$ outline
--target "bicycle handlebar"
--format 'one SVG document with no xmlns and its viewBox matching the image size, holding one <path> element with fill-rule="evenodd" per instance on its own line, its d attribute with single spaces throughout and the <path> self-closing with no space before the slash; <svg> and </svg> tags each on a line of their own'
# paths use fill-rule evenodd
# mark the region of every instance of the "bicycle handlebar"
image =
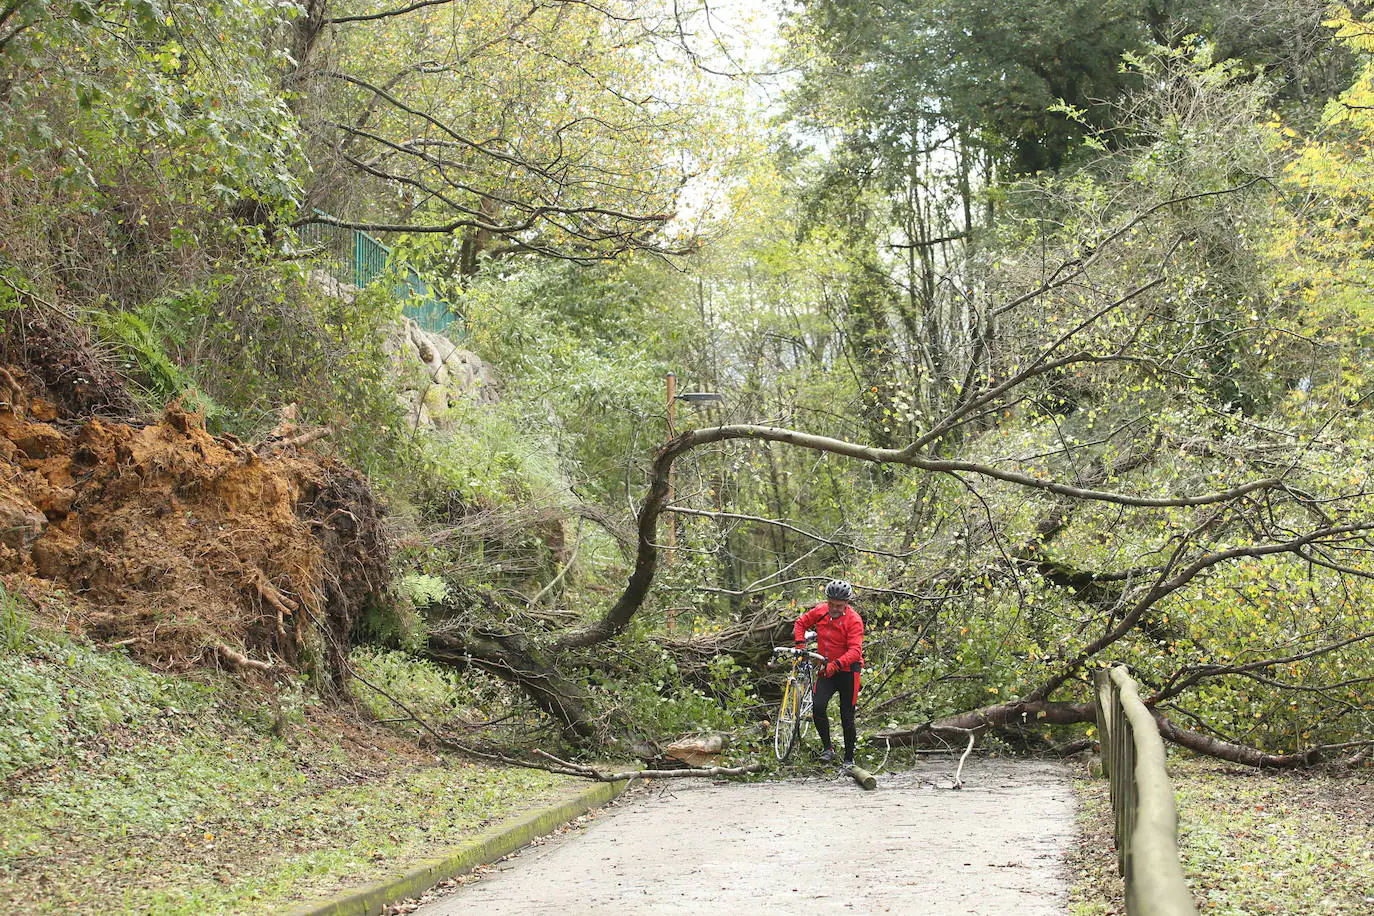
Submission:
<svg viewBox="0 0 1374 916">
<path fill-rule="evenodd" d="M 825 657 L 816 652 L 808 650 L 797 649 L 793 647 L 774 647 L 772 651 L 775 655 L 788 654 L 795 656 L 805 655 L 813 660 L 820 662 L 826 662 Z"/>
</svg>

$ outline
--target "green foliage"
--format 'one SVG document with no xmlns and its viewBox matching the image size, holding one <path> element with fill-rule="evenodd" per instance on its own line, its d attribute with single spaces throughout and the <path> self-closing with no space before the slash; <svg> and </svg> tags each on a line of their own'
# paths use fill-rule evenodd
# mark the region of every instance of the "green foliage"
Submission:
<svg viewBox="0 0 1374 916">
<path fill-rule="evenodd" d="M 211 701 L 209 691 L 193 683 L 157 675 L 121 655 L 95 652 L 85 645 L 34 631 L 17 599 L 6 593 L 0 607 L 5 636 L 3 650 L 6 659 L 0 679 L 0 778 L 8 778 L 31 768 L 76 763 L 90 746 L 116 728 L 133 733 L 158 726 L 160 716 L 202 713 Z"/>
<path fill-rule="evenodd" d="M 182 352 L 189 342 L 185 335 L 188 324 L 213 307 L 213 302 L 205 291 L 187 295 L 165 297 L 133 311 L 98 312 L 93 316 L 96 325 L 109 339 L 109 343 L 122 352 L 122 367 L 128 376 L 146 379 L 148 397 L 155 409 L 180 398 L 186 407 L 204 416 L 209 424 L 216 427 L 223 418 L 223 410 L 200 390 L 191 374 L 177 362 L 168 351 L 168 334 L 178 335 L 170 344 Z"/>
<path fill-rule="evenodd" d="M 398 579 L 396 585 L 398 592 L 419 606 L 424 606 L 441 603 L 447 598 L 449 593 L 447 584 L 440 577 L 417 573 L 408 573 Z"/>
<path fill-rule="evenodd" d="M 586 675 L 595 707 L 616 722 L 618 734 L 669 740 L 688 734 L 712 731 L 733 732 L 743 730 L 759 701 L 749 675 L 730 658 L 723 656 L 712 659 L 704 671 L 691 681 L 685 679 L 676 662 L 662 647 L 646 640 L 636 640 L 632 663 L 613 672 L 589 670 Z"/>
<path fill-rule="evenodd" d="M 803 75 L 787 130 L 737 124 L 734 138 L 700 99 L 702 71 L 653 73 L 653 32 L 599 7 L 433 6 L 311 33 L 293 3 L 21 0 L 0 13 L 0 240 L 7 278 L 88 313 L 154 403 L 181 396 L 223 430 L 253 438 L 276 426 L 293 402 L 299 425 L 329 425 L 331 445 L 368 474 L 408 522 L 393 605 L 371 609 L 359 632 L 381 646 L 418 650 L 434 622 L 536 631 L 599 612 L 625 580 L 624 542 L 648 455 L 667 437 L 662 376 L 729 395 L 724 408 L 677 413 L 676 428 L 751 421 L 900 449 L 968 393 L 1016 377 L 1071 330 L 1082 355 L 967 416 L 929 455 L 1143 495 L 1209 490 L 1275 473 L 1331 511 L 1367 512 L 1369 298 L 1371 73 L 1363 69 L 1309 140 L 1267 110 L 1274 102 L 1320 97 L 1331 76 L 1299 88 L 1300 77 L 1371 52 L 1367 21 L 1348 10 L 1334 14 L 1341 47 L 1312 50 L 1312 1 L 938 3 L 805 2 L 791 28 Z M 626 653 L 588 661 L 593 706 L 619 727 L 648 736 L 742 726 L 757 701 L 750 678 L 723 658 L 685 676 L 653 637 L 671 607 L 697 633 L 719 634 L 835 573 L 895 591 L 864 593 L 871 629 L 870 685 L 887 676 L 893 723 L 1013 698 L 1051 677 L 1131 605 L 1121 595 L 1163 568 L 1313 524 L 1290 509 L 1139 509 L 1066 502 L 1009 480 L 912 474 L 754 442 L 696 451 L 677 465 L 677 499 L 692 506 L 776 520 L 686 517 Z M 1111 650 L 1156 687 L 1177 673 L 1350 640 L 1348 648 L 1266 667 L 1258 676 L 1283 684 L 1348 684 L 1321 692 L 1260 690 L 1248 676 L 1206 678 L 1171 707 L 1235 738 L 1278 750 L 1350 736 L 1367 723 L 1367 592 L 1324 567 L 1272 560 L 1220 565 L 1160 603 Z M 451 232 L 387 236 L 399 254 L 442 273 L 441 290 L 465 316 L 471 344 L 502 376 L 500 404 L 463 403 L 446 414 L 453 436 L 423 436 L 398 403 L 386 337 L 403 304 L 384 281 L 353 296 L 325 296 L 292 255 L 287 228 L 304 202 L 366 218 L 468 223 Z M 366 652 L 359 668 L 444 722 L 516 706 L 463 677 L 392 653 Z M 119 718 L 68 719 L 19 664 L 13 698 L 40 725 L 11 751 L 21 768 Z M 664 244 L 675 201 L 718 197 L 728 215 L 693 256 L 599 263 L 612 250 Z M 0 646 L 27 657 L 38 644 L 13 606 L 0 602 Z M 277 731 L 300 718 L 303 702 L 289 696 L 249 724 Z M 387 104 L 368 79 L 424 106 L 420 114 Z M 1058 696 L 1082 698 L 1081 670 Z M 349 0 L 334 16 L 381 9 Z M 0 309 L 18 303 L 0 283 Z"/>
<path fill-rule="evenodd" d="M 433 595 L 447 594 L 448 586 L 439 577 L 410 572 L 397 577 L 393 584 L 394 597 L 388 602 L 375 604 L 365 610 L 356 638 L 359 642 L 379 646 L 399 648 L 406 651 L 415 651 L 423 646 L 428 635 L 421 609 L 427 605 Z"/>
<path fill-rule="evenodd" d="M 414 746 L 333 716 L 319 716 L 289 690 L 275 701 L 227 683 L 212 686 L 147 670 L 124 657 L 44 632 L 25 653 L 0 652 L 0 774 L 8 789 L 0 814 L 0 879 L 8 905 L 29 912 L 140 912 L 174 914 L 238 911 L 278 911 L 337 890 L 340 880 L 377 881 L 403 863 L 432 852 L 434 835 L 465 839 L 495 818 L 520 814 L 583 785 L 535 771 L 442 762 Z"/>
<path fill-rule="evenodd" d="M 1180 850 L 1184 873 L 1203 912 L 1240 916 L 1254 913 L 1307 914 L 1318 900 L 1323 912 L 1354 915 L 1368 910 L 1368 889 L 1374 878 L 1374 861 L 1362 830 L 1370 784 L 1369 773 L 1269 773 L 1248 771 L 1206 760 L 1178 757 L 1170 761 L 1170 777 L 1178 801 Z M 1104 779 L 1076 779 L 1075 784 L 1082 808 L 1080 823 L 1086 836 L 1073 861 L 1070 912 L 1078 916 L 1121 912 L 1121 887 L 1111 835 L 1112 812 Z"/>
<path fill-rule="evenodd" d="M 1183 0 L 1164 4 L 1133 0 L 1057 2 L 1046 0 L 993 8 L 975 0 L 879 5 L 843 0 L 805 2 L 793 27 L 792 45 L 805 63 L 797 104 L 803 119 L 822 130 L 841 130 L 861 172 L 869 161 L 899 172 L 913 148 L 931 140 L 920 125 L 934 121 L 992 152 L 1016 175 L 1067 165 L 1074 145 L 1097 129 L 1110 147 L 1130 137 L 1112 106 L 1127 90 L 1144 85 L 1137 74 L 1120 66 L 1122 59 L 1156 45 L 1184 49 L 1210 42 L 1220 59 L 1235 58 L 1279 75 L 1284 96 L 1330 89 L 1326 73 L 1341 69 L 1324 43 L 1312 34 L 1324 9 L 1322 2 L 1274 3 L 1252 0 L 1238 4 L 1213 0 Z"/>
<path fill-rule="evenodd" d="M 443 729 L 460 728 L 487 720 L 512 719 L 518 726 L 535 717 L 534 711 L 500 682 L 474 669 L 462 673 L 415 657 L 409 653 L 362 647 L 352 653 L 350 660 L 362 677 L 401 701 L 433 726 Z M 407 715 L 386 697 L 359 680 L 350 684 L 354 697 L 377 719 L 393 720 Z M 419 736 L 422 730 L 412 722 L 401 726 Z"/>
<path fill-rule="evenodd" d="M 296 265 L 279 263 L 268 246 L 252 242 L 243 253 L 237 273 L 207 275 L 196 287 L 169 293 L 133 310 L 98 312 L 96 322 L 147 382 L 150 398 L 162 402 L 178 396 L 206 414 L 213 427 L 248 438 L 263 435 L 280 421 L 278 408 L 295 402 L 298 409 L 297 423 L 333 426 L 333 439 L 353 463 L 382 482 L 406 480 L 419 450 L 396 397 L 393 363 L 384 346 L 402 306 L 387 284 L 374 284 L 351 300 L 325 296 Z"/>
<path fill-rule="evenodd" d="M 447 225 L 457 217 L 467 223 L 455 233 L 420 233 L 402 242 L 407 255 L 442 267 L 445 274 L 472 276 L 486 256 L 501 257 L 512 252 L 555 253 L 588 264 L 619 250 L 658 246 L 686 179 L 711 167 L 717 154 L 720 110 L 701 99 L 703 75 L 692 66 L 677 68 L 671 80 L 660 80 L 656 60 L 681 57 L 681 50 L 642 22 L 659 14 L 633 2 L 594 7 L 529 7 L 515 0 L 480 4 L 443 4 L 330 30 L 327 52 L 349 76 L 344 82 L 321 75 L 307 81 L 307 123 L 326 149 L 345 148 L 365 163 L 363 182 L 379 179 L 388 190 L 362 199 L 326 182 L 318 205 L 343 207 L 419 225 Z M 411 139 L 436 129 L 447 137 L 439 155 Z M 393 104 L 372 90 L 383 85 L 394 99 L 423 99 L 422 105 Z M 385 9 L 374 2 L 346 4 L 365 14 Z"/>
<path fill-rule="evenodd" d="M 1373 231 L 1368 211 L 1370 167 L 1365 151 L 1374 132 L 1374 63 L 1370 63 L 1370 13 L 1360 17 L 1342 7 L 1330 22 L 1342 44 L 1361 56 L 1362 65 L 1353 82 L 1324 108 L 1319 126 L 1306 138 L 1289 127 L 1280 128 L 1293 155 L 1282 176 L 1286 187 L 1303 203 L 1275 240 L 1274 258 L 1286 269 L 1285 278 L 1309 308 L 1308 317 L 1327 324 L 1337 333 L 1367 334 L 1372 310 L 1366 280 L 1370 273 L 1369 240 Z"/>
<path fill-rule="evenodd" d="M 261 35 L 281 27 L 299 11 L 293 4 L 254 0 L 228 0 L 210 5 L 169 0 L 132 0 L 103 4 L 21 0 L 6 11 L 18 14 L 13 28 L 0 34 L 0 69 L 9 88 L 0 103 L 0 156 L 22 176 L 37 177 L 56 161 L 56 182 L 97 206 L 103 188 L 116 184 L 130 170 L 149 169 L 146 179 L 178 185 L 178 193 L 193 204 L 211 207 L 246 199 L 271 207 L 291 207 L 301 190 L 292 172 L 299 165 L 296 123 L 275 82 L 281 59 L 262 53 Z"/>
<path fill-rule="evenodd" d="M 811 67 L 807 98 L 828 109 L 846 107 L 875 130 L 872 150 L 882 156 L 911 142 L 907 130 L 934 107 L 939 118 L 961 130 L 979 133 L 987 145 L 1007 151 L 1010 166 L 1019 173 L 1058 167 L 1079 126 L 1050 112 L 1057 100 L 1101 113 L 1100 101 L 1117 97 L 1128 84 L 1118 65 L 1122 54 L 1149 41 L 1145 3 L 1041 2 L 994 9 L 977 2 L 921 3 L 888 8 L 829 0 L 805 5 L 808 26 L 826 52 L 820 67 Z"/>
<path fill-rule="evenodd" d="M 477 506 L 510 506 L 545 500 L 560 490 L 561 474 L 556 453 L 548 444 L 531 435 L 530 419 L 520 404 L 481 405 L 473 403 L 458 406 L 448 419 L 457 423 L 458 434 L 452 438 L 429 443 L 425 452 L 427 471 L 426 488 L 439 493 L 450 493 L 460 501 Z"/>
<path fill-rule="evenodd" d="M 30 648 L 32 632 L 27 613 L 21 601 L 5 588 L 0 587 L 0 652 L 15 654 L 23 653 Z"/>
<path fill-rule="evenodd" d="M 627 404 L 638 404 L 644 388 L 657 382 L 656 366 L 652 361 L 665 336 L 681 332 L 645 301 L 653 295 L 654 277 L 633 262 L 594 268 L 580 268 L 557 264 L 531 265 L 512 274 L 491 273 L 461 290 L 454 290 L 454 304 L 468 319 L 473 343 L 513 378 L 532 384 L 541 397 L 570 397 L 578 408 L 601 410 Z M 621 369 L 620 379 L 612 377 L 612 366 Z"/>
</svg>

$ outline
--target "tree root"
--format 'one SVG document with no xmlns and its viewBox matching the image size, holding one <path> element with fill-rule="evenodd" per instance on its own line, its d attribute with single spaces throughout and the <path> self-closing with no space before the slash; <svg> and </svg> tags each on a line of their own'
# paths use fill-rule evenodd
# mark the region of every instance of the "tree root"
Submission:
<svg viewBox="0 0 1374 916">
<path fill-rule="evenodd" d="M 249 669 L 263 671 L 271 671 L 274 667 L 271 663 L 253 659 L 223 644 L 218 644 L 214 647 L 220 656 L 233 667 L 239 670 Z"/>
</svg>

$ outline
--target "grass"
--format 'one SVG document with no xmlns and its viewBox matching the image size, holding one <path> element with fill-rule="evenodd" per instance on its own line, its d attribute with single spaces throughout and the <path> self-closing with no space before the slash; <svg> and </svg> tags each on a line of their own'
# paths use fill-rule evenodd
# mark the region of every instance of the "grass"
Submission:
<svg viewBox="0 0 1374 916">
<path fill-rule="evenodd" d="M 64 639 L 24 632 L 0 658 L 0 911 L 34 913 L 222 913 L 275 911 L 395 871 L 399 863 L 454 845 L 489 823 L 579 792 L 586 784 L 534 770 L 498 769 L 438 758 L 385 730 L 302 702 L 286 710 L 228 681 L 203 683 L 154 673 L 120 656 Z"/>
<path fill-rule="evenodd" d="M 1374 850 L 1369 837 L 1374 818 L 1374 773 L 1367 769 L 1354 772 L 1277 773 L 1257 771 L 1214 760 L 1178 757 L 1170 761 L 1171 773 L 1179 806 L 1181 854 L 1184 870 L 1201 913 L 1219 916 L 1251 916 L 1255 914 L 1366 914 L 1374 912 Z M 1080 801 L 1081 842 L 1072 865 L 1075 876 L 1069 911 L 1076 916 L 1124 913 L 1120 880 L 1117 876 L 1105 780 L 1084 777 L 1075 781 Z"/>
</svg>

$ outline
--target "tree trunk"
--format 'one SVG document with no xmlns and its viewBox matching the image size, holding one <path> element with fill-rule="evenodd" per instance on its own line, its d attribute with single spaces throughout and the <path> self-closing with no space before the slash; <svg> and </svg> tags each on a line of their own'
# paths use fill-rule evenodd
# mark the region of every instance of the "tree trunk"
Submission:
<svg viewBox="0 0 1374 916">
<path fill-rule="evenodd" d="M 603 737 L 584 705 L 584 695 L 579 687 L 542 659 L 541 654 L 522 635 L 501 633 L 448 633 L 430 635 L 424 656 L 439 664 L 461 667 L 473 663 L 518 687 L 544 712 L 560 723 L 569 739 L 595 741 Z"/>
<path fill-rule="evenodd" d="M 1038 724 L 1055 725 L 1075 724 L 1096 721 L 1093 703 L 1073 703 L 1038 700 L 1034 701 L 1017 701 L 989 706 L 949 716 L 930 722 L 901 729 L 884 730 L 876 733 L 875 738 L 896 746 L 915 746 L 936 742 L 941 731 L 981 732 L 989 729 L 1031 726 Z"/>
<path fill-rule="evenodd" d="M 1262 768 L 1289 769 L 1313 766 L 1325 758 L 1320 748 L 1313 748 L 1302 752 L 1290 754 L 1270 754 L 1251 747 L 1236 744 L 1188 730 L 1176 725 L 1165 716 L 1153 711 L 1162 737 L 1197 753 L 1244 765 Z"/>
</svg>

